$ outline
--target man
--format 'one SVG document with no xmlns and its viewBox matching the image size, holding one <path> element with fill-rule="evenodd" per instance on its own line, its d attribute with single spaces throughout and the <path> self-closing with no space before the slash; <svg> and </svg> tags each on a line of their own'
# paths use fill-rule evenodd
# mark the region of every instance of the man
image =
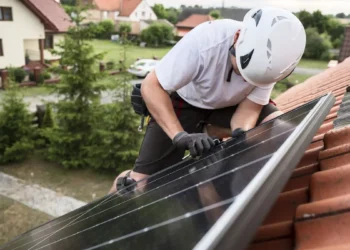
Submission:
<svg viewBox="0 0 350 250">
<path fill-rule="evenodd" d="M 304 28 L 300 21 L 291 13 L 283 9 L 271 8 L 262 8 L 249 11 L 242 22 L 230 20 L 219 20 L 207 22 L 198 26 L 190 32 L 160 61 L 155 70 L 149 74 L 143 82 L 141 90 L 142 96 L 152 117 L 147 129 L 140 153 L 133 170 L 119 177 L 115 183 L 123 184 L 127 180 L 131 183 L 140 180 L 180 161 L 188 148 L 193 158 L 209 151 L 214 145 L 213 139 L 203 132 L 203 124 L 211 124 L 205 128 L 211 131 L 209 134 L 222 138 L 227 137 L 235 137 L 259 124 L 280 114 L 275 106 L 269 103 L 271 93 L 275 83 L 285 78 L 292 73 L 303 55 L 306 43 L 306 37 Z"/>
</svg>

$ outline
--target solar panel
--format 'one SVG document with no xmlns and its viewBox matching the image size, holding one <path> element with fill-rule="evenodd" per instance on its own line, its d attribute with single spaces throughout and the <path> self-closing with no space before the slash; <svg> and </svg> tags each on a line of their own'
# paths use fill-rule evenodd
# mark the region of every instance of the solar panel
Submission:
<svg viewBox="0 0 350 250">
<path fill-rule="evenodd" d="M 216 147 L 212 153 L 204 156 L 197 160 L 188 159 L 166 169 L 137 184 L 135 190 L 122 192 L 105 197 L 45 224 L 18 237 L 0 249 L 8 250 L 39 249 L 158 249 L 213 249 L 221 242 L 227 241 L 229 229 L 233 226 L 234 217 L 228 213 L 242 205 L 253 180 L 259 182 L 258 178 L 279 156 L 286 147 L 301 130 L 301 125 L 313 127 L 302 140 L 306 141 L 296 151 L 302 151 L 310 141 L 317 128 L 322 122 L 330 108 L 330 97 L 326 96 L 311 102 L 305 105 L 247 132 L 245 137 L 235 141 L 228 141 Z M 300 152 L 292 157 L 295 165 L 304 152 Z M 262 210 L 266 211 L 277 197 L 269 198 L 269 204 Z M 261 221 L 266 214 L 256 214 L 257 221 Z M 254 234 L 255 228 L 250 228 L 252 232 L 250 238 Z M 327 101 L 327 107 L 320 107 Z M 223 218 L 227 218 L 226 222 L 222 222 Z M 291 175 L 284 177 L 285 181 Z"/>
</svg>

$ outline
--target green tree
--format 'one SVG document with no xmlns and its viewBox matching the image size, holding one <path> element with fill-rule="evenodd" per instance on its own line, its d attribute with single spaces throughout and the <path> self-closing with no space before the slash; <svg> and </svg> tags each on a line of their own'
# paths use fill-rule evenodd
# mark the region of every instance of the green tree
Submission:
<svg viewBox="0 0 350 250">
<path fill-rule="evenodd" d="M 155 4 L 152 8 L 154 12 L 159 19 L 167 19 L 168 17 L 168 13 L 166 9 L 164 8 L 163 4 Z"/>
<path fill-rule="evenodd" d="M 303 10 L 301 11 L 296 14 L 300 21 L 301 21 L 305 28 L 306 29 L 310 27 L 313 27 L 313 17 L 311 13 L 305 10 Z"/>
<path fill-rule="evenodd" d="M 180 12 L 178 9 L 171 7 L 172 8 L 167 8 L 168 15 L 167 20 L 173 24 L 176 24 L 178 21 L 178 19 Z"/>
<path fill-rule="evenodd" d="M 173 40 L 174 35 L 173 34 L 172 28 L 167 25 L 163 24 L 155 23 L 151 25 L 146 29 L 141 32 L 141 40 L 147 43 L 147 45 L 158 47 L 158 46 L 165 45 L 166 41 Z"/>
<path fill-rule="evenodd" d="M 326 34 L 321 35 L 318 33 L 316 28 L 309 28 L 307 29 L 306 30 L 307 42 L 305 51 L 304 56 L 305 58 L 316 59 L 321 59 L 328 60 L 330 57 L 329 49 L 331 49 L 332 45 L 330 41 L 329 36 Z"/>
<path fill-rule="evenodd" d="M 126 39 L 128 35 L 131 31 L 132 29 L 130 24 L 128 23 L 121 23 L 119 26 L 119 31 L 122 37 Z"/>
<path fill-rule="evenodd" d="M 346 18 L 346 15 L 343 13 L 338 13 L 337 15 L 336 13 L 336 18 Z"/>
<path fill-rule="evenodd" d="M 11 79 L 8 88 L 4 93 L 3 97 L 0 103 L 0 163 L 4 163 L 15 162 L 24 160 L 33 148 L 33 142 L 32 138 L 33 132 L 32 122 L 33 118 L 29 113 L 19 93 L 18 89 Z"/>
<path fill-rule="evenodd" d="M 110 39 L 110 38 L 114 31 L 115 33 L 115 25 L 113 21 L 109 20 L 103 20 L 97 24 L 97 27 L 95 27 L 92 24 L 93 30 L 91 30 L 89 31 L 93 34 L 94 32 L 96 36 L 96 38 L 103 39 Z"/>
<path fill-rule="evenodd" d="M 94 110 L 92 105 L 99 97 L 103 86 L 94 84 L 99 79 L 103 76 L 97 70 L 96 64 L 103 58 L 103 54 L 94 54 L 90 40 L 95 36 L 90 27 L 81 25 L 84 19 L 81 13 L 81 9 L 77 8 L 75 12 L 77 14 L 72 18 L 75 25 L 70 28 L 63 42 L 58 45 L 59 49 L 52 52 L 61 57 L 61 64 L 67 66 L 69 70 L 65 70 L 58 66 L 53 70 L 61 75 L 61 83 L 57 90 L 58 93 L 64 97 L 57 105 L 57 127 L 47 130 L 45 134 L 50 142 L 48 148 L 48 158 L 61 164 L 67 168 L 77 168 L 89 166 L 87 159 L 89 155 L 87 149 L 90 144 L 90 137 L 93 129 L 91 124 L 94 114 Z"/>
<path fill-rule="evenodd" d="M 334 48 L 338 48 L 340 47 L 340 43 L 342 39 L 343 36 L 344 38 L 345 26 L 343 25 L 337 20 L 333 18 L 328 21 L 328 27 L 327 33 L 331 36 L 331 40 L 334 47 Z"/>
<path fill-rule="evenodd" d="M 77 1 L 75 0 L 61 0 L 61 4 L 64 5 L 72 6 L 76 6 Z"/>
<path fill-rule="evenodd" d="M 208 14 L 215 19 L 219 19 L 221 16 L 221 15 L 220 11 L 216 10 L 213 10 Z"/>
<path fill-rule="evenodd" d="M 43 118 L 42 128 L 53 128 L 55 126 L 52 110 L 52 108 L 50 104 L 48 104 L 46 108 L 45 114 Z"/>
<path fill-rule="evenodd" d="M 312 16 L 313 18 L 313 23 L 312 27 L 318 28 L 317 29 L 320 34 L 321 34 L 325 32 L 329 29 L 328 24 L 330 18 L 327 16 L 323 15 L 321 11 L 318 10 L 318 11 L 313 12 Z"/>
</svg>

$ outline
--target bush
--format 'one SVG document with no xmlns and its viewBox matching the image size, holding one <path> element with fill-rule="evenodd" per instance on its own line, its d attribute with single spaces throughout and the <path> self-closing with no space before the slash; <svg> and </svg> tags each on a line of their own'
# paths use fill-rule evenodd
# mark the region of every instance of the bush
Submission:
<svg viewBox="0 0 350 250">
<path fill-rule="evenodd" d="M 27 74 L 27 73 L 24 69 L 20 68 L 9 68 L 9 72 L 10 76 L 14 81 L 18 83 L 22 83 L 25 78 Z"/>
<path fill-rule="evenodd" d="M 119 32 L 122 37 L 127 37 L 127 36 L 132 30 L 131 25 L 127 23 L 121 23 L 119 26 Z"/>
<path fill-rule="evenodd" d="M 32 117 L 27 110 L 25 105 L 18 93 L 17 88 L 13 86 L 13 82 L 10 81 L 9 87 L 5 93 L 0 104 L 0 163 L 7 163 L 20 161 L 26 158 L 33 148 L 32 133 Z"/>
<path fill-rule="evenodd" d="M 51 76 L 49 72 L 45 71 L 43 72 L 42 73 L 42 74 L 45 80 L 47 80 L 51 79 Z"/>
<path fill-rule="evenodd" d="M 221 15 L 220 11 L 216 10 L 214 10 L 210 12 L 209 15 L 215 19 L 219 19 L 221 16 Z"/>
<path fill-rule="evenodd" d="M 55 125 L 53 116 L 52 109 L 51 105 L 47 105 L 44 117 L 43 116 L 42 128 L 53 128 Z"/>
<path fill-rule="evenodd" d="M 38 84 L 43 84 L 45 80 L 45 78 L 43 74 L 39 74 L 39 76 L 36 82 Z"/>
<path fill-rule="evenodd" d="M 142 41 L 146 42 L 148 46 L 153 46 L 157 47 L 163 45 L 165 45 L 167 41 L 172 40 L 173 40 L 174 36 L 172 30 L 172 28 L 165 24 L 164 24 L 155 23 L 151 25 L 146 29 L 142 31 L 141 36 Z"/>
<path fill-rule="evenodd" d="M 115 30 L 115 24 L 110 20 L 105 20 L 100 22 L 96 25 L 94 24 L 90 24 L 90 25 L 95 33 L 96 37 L 96 38 L 103 39 L 110 39 L 110 38 L 112 34 Z"/>
<path fill-rule="evenodd" d="M 30 72 L 29 75 L 29 81 L 34 82 L 35 82 L 35 76 L 33 72 Z"/>
<path fill-rule="evenodd" d="M 307 42 L 305 51 L 304 56 L 306 58 L 320 60 L 318 59 L 328 60 L 329 57 L 330 59 L 330 54 L 329 49 L 331 49 L 332 45 L 330 41 L 329 36 L 325 34 L 321 35 L 319 34 L 315 28 L 307 28 L 306 31 L 307 38 Z"/>
<path fill-rule="evenodd" d="M 110 61 L 106 63 L 107 70 L 111 70 L 114 69 L 115 65 L 116 64 L 112 61 Z"/>
</svg>

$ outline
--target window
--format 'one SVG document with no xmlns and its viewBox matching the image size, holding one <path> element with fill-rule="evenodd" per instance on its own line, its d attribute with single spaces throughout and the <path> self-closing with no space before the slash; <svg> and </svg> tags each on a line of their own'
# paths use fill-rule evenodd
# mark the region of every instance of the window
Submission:
<svg viewBox="0 0 350 250">
<path fill-rule="evenodd" d="M 135 17 L 139 16 L 138 15 L 137 11 L 136 13 L 135 11 Z"/>
<path fill-rule="evenodd" d="M 103 19 L 107 19 L 108 17 L 108 11 L 104 11 L 103 14 Z"/>
<path fill-rule="evenodd" d="M 143 10 L 142 15 L 142 17 L 145 17 L 145 12 Z"/>
<path fill-rule="evenodd" d="M 0 39 L 0 56 L 4 56 L 3 52 L 3 48 L 2 39 Z"/>
<path fill-rule="evenodd" d="M 114 13 L 114 17 L 116 21 L 117 20 L 119 15 L 119 11 L 115 11 Z"/>
<path fill-rule="evenodd" d="M 54 47 L 54 42 L 53 35 L 47 34 L 46 33 L 45 44 L 45 49 L 53 49 Z"/>
<path fill-rule="evenodd" d="M 11 21 L 13 20 L 12 9 L 11 7 L 0 7 L 0 21 Z"/>
</svg>

